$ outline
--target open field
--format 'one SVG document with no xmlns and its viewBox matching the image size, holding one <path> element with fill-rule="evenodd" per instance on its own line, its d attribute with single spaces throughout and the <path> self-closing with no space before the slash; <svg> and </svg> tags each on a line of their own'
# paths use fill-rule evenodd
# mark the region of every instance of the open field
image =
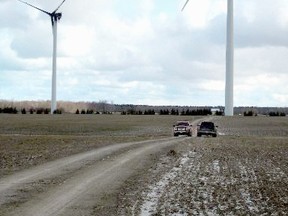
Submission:
<svg viewBox="0 0 288 216">
<path fill-rule="evenodd" d="M 74 193 L 70 185 L 86 184 L 74 194 L 82 198 L 75 203 L 71 202 L 73 196 L 64 199 L 69 205 L 61 215 L 254 215 L 288 215 L 288 117 L 202 117 L 212 119 L 219 126 L 218 130 L 220 135 L 216 138 L 206 137 L 191 137 L 172 137 L 171 126 L 178 119 L 188 119 L 196 125 L 200 118 L 167 116 L 74 115 L 46 116 L 0 115 L 0 190 L 4 191 L 6 195 L 0 194 L 0 215 L 31 215 L 31 209 L 56 209 L 49 200 L 57 200 L 63 194 Z M 17 183 L 17 173 L 26 176 L 27 181 L 11 185 L 11 189 L 5 191 L 8 185 L 1 182 L 11 179 Z M 62 157 L 82 152 L 79 156 L 64 158 Z M 39 174 L 28 177 L 29 170 Z"/>
<path fill-rule="evenodd" d="M 187 119 L 186 117 L 164 116 L 134 116 L 112 115 L 77 115 L 73 114 L 69 115 L 8 115 L 2 114 L 0 117 L 0 177 L 7 174 L 52 160 L 77 153 L 82 152 L 112 144 L 153 139 L 157 138 L 170 137 L 172 132 L 171 126 L 179 119 Z M 194 120 L 190 116 L 189 120 Z"/>
<path fill-rule="evenodd" d="M 217 118 L 213 120 L 219 127 L 220 136 L 216 138 L 196 138 L 180 142 L 173 150 L 173 154 L 167 153 L 158 164 L 151 168 L 145 176 L 138 176 L 134 180 L 130 179 L 127 184 L 135 186 L 129 190 L 125 189 L 122 193 L 126 194 L 119 204 L 119 215 L 236 215 L 288 215 L 288 118 L 274 118 L 260 117 L 254 118 L 234 117 L 232 118 Z"/>
</svg>

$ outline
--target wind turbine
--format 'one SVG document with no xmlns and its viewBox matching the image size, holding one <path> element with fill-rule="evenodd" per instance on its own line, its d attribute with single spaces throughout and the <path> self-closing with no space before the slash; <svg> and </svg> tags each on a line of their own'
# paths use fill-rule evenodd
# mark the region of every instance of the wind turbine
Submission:
<svg viewBox="0 0 288 216">
<path fill-rule="evenodd" d="M 234 83 L 233 79 L 234 77 L 234 17 L 233 12 L 234 8 L 233 4 L 233 0 L 227 0 L 227 27 L 226 48 L 226 76 L 225 97 L 225 115 L 228 116 L 233 116 L 234 114 L 233 101 L 233 97 L 234 87 L 233 89 Z M 183 11 L 189 1 L 190 0 L 187 0 L 184 5 L 182 9 L 182 11 Z"/>
<path fill-rule="evenodd" d="M 61 19 L 62 15 L 62 13 L 56 13 L 66 0 L 63 0 L 61 4 L 51 13 L 41 9 L 24 1 L 20 0 L 17 0 L 40 11 L 50 16 L 52 24 L 53 40 L 53 49 L 52 68 L 52 87 L 51 106 L 51 113 L 52 115 L 57 108 L 56 97 L 56 79 L 57 61 L 57 24 L 60 19 Z"/>
</svg>

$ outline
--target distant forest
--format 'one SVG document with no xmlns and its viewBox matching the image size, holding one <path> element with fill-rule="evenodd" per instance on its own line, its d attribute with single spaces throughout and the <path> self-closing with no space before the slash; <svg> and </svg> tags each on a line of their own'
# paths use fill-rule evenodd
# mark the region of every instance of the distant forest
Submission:
<svg viewBox="0 0 288 216">
<path fill-rule="evenodd" d="M 210 114 L 218 115 L 222 115 L 224 111 L 224 106 L 156 106 L 144 105 L 122 104 L 114 104 L 113 102 L 109 102 L 105 100 L 96 102 L 80 102 L 58 101 L 56 106 L 58 107 L 57 112 L 59 114 L 65 113 L 86 114 L 112 114 L 117 113 L 125 115 L 152 115 L 156 114 L 165 115 L 212 115 Z M 16 101 L 0 100 L 0 113 L 37 114 L 46 114 L 50 113 L 50 101 Z M 253 116 L 258 115 L 283 116 L 288 115 L 288 107 L 234 107 L 234 114 L 237 115 Z"/>
</svg>

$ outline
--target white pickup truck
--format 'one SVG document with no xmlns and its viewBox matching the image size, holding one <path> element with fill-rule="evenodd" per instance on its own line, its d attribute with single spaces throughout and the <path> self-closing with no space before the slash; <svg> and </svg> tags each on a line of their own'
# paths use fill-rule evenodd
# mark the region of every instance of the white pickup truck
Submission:
<svg viewBox="0 0 288 216">
<path fill-rule="evenodd" d="M 173 125 L 173 135 L 176 136 L 183 135 L 192 136 L 192 124 L 188 121 L 177 121 L 175 125 Z"/>
</svg>

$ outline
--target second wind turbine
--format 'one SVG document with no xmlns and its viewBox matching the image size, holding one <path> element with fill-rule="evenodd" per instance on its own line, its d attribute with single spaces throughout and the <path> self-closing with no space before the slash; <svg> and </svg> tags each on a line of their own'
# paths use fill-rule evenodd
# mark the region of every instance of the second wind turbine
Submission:
<svg viewBox="0 0 288 216">
<path fill-rule="evenodd" d="M 234 75 L 234 27 L 233 4 L 233 0 L 227 0 L 227 28 L 226 49 L 226 76 L 225 97 L 225 116 L 233 116 L 234 114 L 233 100 L 234 96 L 233 97 L 234 91 L 234 79 L 233 81 Z M 182 11 L 183 11 L 189 1 L 190 0 L 187 0 L 184 5 L 182 9 Z"/>
<path fill-rule="evenodd" d="M 52 87 L 51 106 L 51 114 L 55 114 L 53 113 L 57 110 L 56 93 L 56 80 L 57 62 L 57 24 L 60 19 L 61 19 L 62 15 L 62 13 L 56 13 L 66 0 L 63 0 L 61 4 L 51 13 L 41 9 L 24 1 L 20 0 L 17 0 L 40 11 L 50 16 L 52 24 L 53 38 L 53 49 L 52 68 Z"/>
</svg>

